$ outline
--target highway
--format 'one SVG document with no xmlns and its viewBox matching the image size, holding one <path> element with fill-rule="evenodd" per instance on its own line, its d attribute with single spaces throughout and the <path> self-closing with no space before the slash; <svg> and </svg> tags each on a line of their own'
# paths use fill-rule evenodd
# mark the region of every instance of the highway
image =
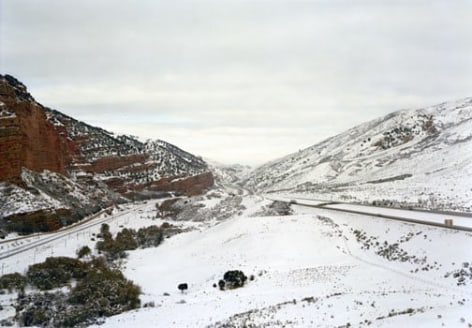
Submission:
<svg viewBox="0 0 472 328">
<path fill-rule="evenodd" d="M 381 218 L 405 222 L 439 227 L 449 229 L 472 232 L 472 217 L 471 213 L 457 213 L 437 211 L 410 210 L 404 209 L 389 208 L 350 203 L 340 202 L 285 196 L 266 196 L 267 199 L 281 201 L 293 204 L 338 212 L 342 212 Z M 453 225 L 448 225 L 444 224 L 444 219 L 453 219 Z"/>
<path fill-rule="evenodd" d="M 0 242 L 0 246 L 3 246 L 0 252 L 0 260 L 2 260 L 47 244 L 63 238 L 68 238 L 77 233 L 119 218 L 130 213 L 139 210 L 147 205 L 143 204 L 124 211 L 123 211 L 116 215 L 111 215 L 104 217 L 98 218 L 103 214 L 111 209 L 111 208 L 106 209 L 94 214 L 83 220 L 73 225 L 67 226 L 57 231 L 46 233 L 39 233 L 37 234 L 24 236 Z M 24 244 L 17 246 L 12 245 L 25 240 Z M 5 250 L 2 250 L 5 246 L 14 246 Z"/>
<path fill-rule="evenodd" d="M 262 197 L 274 201 L 281 201 L 293 204 L 299 206 L 304 206 L 336 212 L 341 212 L 399 221 L 403 222 L 433 226 L 461 231 L 472 232 L 472 218 L 470 213 L 455 213 L 431 211 L 411 210 L 380 207 L 348 203 L 296 197 L 286 196 L 281 196 L 265 195 Z M 16 255 L 36 248 L 60 239 L 66 239 L 77 233 L 119 218 L 132 212 L 138 211 L 143 208 L 147 204 L 140 204 L 117 214 L 101 217 L 108 209 L 103 210 L 73 225 L 65 227 L 55 232 L 47 233 L 42 233 L 20 237 L 0 242 L 0 260 L 12 257 Z M 233 186 L 233 193 L 244 196 L 250 194 L 242 188 Z M 444 225 L 444 219 L 453 219 L 453 225 Z M 17 244 L 23 242 L 23 244 Z"/>
</svg>

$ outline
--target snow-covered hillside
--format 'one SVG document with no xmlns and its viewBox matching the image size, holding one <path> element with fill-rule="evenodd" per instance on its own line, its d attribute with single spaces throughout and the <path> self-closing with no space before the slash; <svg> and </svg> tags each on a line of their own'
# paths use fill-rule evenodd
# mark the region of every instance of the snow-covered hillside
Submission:
<svg viewBox="0 0 472 328">
<path fill-rule="evenodd" d="M 11 216 L 17 214 L 29 213 L 44 210 L 49 210 L 66 209 L 71 211 L 74 216 L 82 217 L 89 214 L 96 212 L 114 202 L 119 203 L 128 201 L 120 195 L 112 191 L 102 182 L 98 179 L 88 177 L 88 184 L 80 183 L 75 179 L 71 179 L 60 174 L 46 170 L 39 173 L 23 168 L 22 175 L 22 180 L 25 186 L 21 187 L 14 184 L 4 182 L 0 182 L 0 219 Z M 5 222 L 0 220 L 0 228 L 2 228 Z"/>
<path fill-rule="evenodd" d="M 69 169 L 70 171 L 81 170 L 87 163 L 91 163 L 104 158 L 110 158 L 116 160 L 120 157 L 145 155 L 150 157 L 147 161 L 130 162 L 129 167 L 120 167 L 116 169 L 110 169 L 102 170 L 99 175 L 105 178 L 116 176 L 131 178 L 135 182 L 145 182 L 163 177 L 190 176 L 208 171 L 208 165 L 199 157 L 185 151 L 176 146 L 162 140 L 149 140 L 143 143 L 133 136 L 116 134 L 75 119 L 55 110 L 44 108 L 49 121 L 58 129 L 67 132 L 67 136 L 72 140 L 78 140 L 76 147 L 80 156 L 74 154 L 74 162 Z"/>
<path fill-rule="evenodd" d="M 149 140 L 144 145 L 145 151 L 150 154 L 151 160 L 157 162 L 158 164 L 151 178 L 156 179 L 163 176 L 170 176 L 193 175 L 207 171 L 208 171 L 208 165 L 202 158 L 189 153 L 176 146 L 162 140 L 157 140 L 153 141 Z"/>
<path fill-rule="evenodd" d="M 104 327 L 152 326 L 181 327 L 360 327 L 366 326 L 383 327 L 415 326 L 424 327 L 456 326 L 472 324 L 471 281 L 468 277 L 465 285 L 458 286 L 454 273 L 462 268 L 469 259 L 472 235 L 438 228 L 431 228 L 344 214 L 334 214 L 322 210 L 297 207 L 295 215 L 279 217 L 236 217 L 208 229 L 194 231 L 173 237 L 158 248 L 132 252 L 126 265 L 126 275 L 143 287 L 143 302 L 155 302 L 155 308 L 147 308 L 108 318 Z M 223 291 L 213 287 L 227 270 L 235 269 L 256 277 L 243 288 Z M 177 285 L 183 282 L 189 283 L 189 291 L 182 293 L 177 290 Z"/>
<path fill-rule="evenodd" d="M 363 124 L 308 148 L 257 168 L 245 182 L 247 187 L 264 192 L 284 192 L 308 194 L 321 199 L 365 201 L 397 201 L 412 206 L 463 211 L 472 211 L 472 118 L 472 97 L 416 110 L 402 110 Z"/>
<path fill-rule="evenodd" d="M 80 121 L 58 111 L 45 107 L 34 100 L 23 83 L 9 75 L 0 75 L 0 234 L 11 232 L 31 233 L 38 231 L 50 231 L 78 220 L 91 213 L 114 204 L 132 200 L 160 197 L 162 193 L 173 192 L 196 195 L 213 186 L 214 180 L 207 164 L 199 157 L 161 140 L 142 142 L 133 136 L 116 134 Z"/>
<path fill-rule="evenodd" d="M 359 215 L 334 212 L 324 209 L 292 205 L 292 213 L 284 216 L 271 216 L 271 202 L 259 196 L 247 195 L 243 197 L 217 194 L 213 191 L 202 197 L 181 199 L 179 214 L 156 218 L 156 202 L 129 204 L 110 215 L 104 213 L 87 227 L 61 232 L 48 244 L 41 241 L 56 236 L 48 234 L 2 244 L 2 253 L 14 252 L 17 247 L 25 247 L 27 251 L 3 260 L 5 273 L 17 271 L 22 272 L 32 263 L 42 261 L 48 256 L 74 256 L 77 249 L 87 243 L 93 250 L 94 238 L 101 223 L 108 222 L 114 235 L 124 226 L 134 228 L 167 222 L 179 228 L 183 233 L 167 238 L 159 247 L 129 251 L 127 260 L 121 260 L 120 265 L 126 276 L 142 287 L 141 302 L 147 307 L 107 318 L 101 327 L 297 327 L 466 327 L 472 323 L 472 260 L 470 256 L 471 233 L 404 223 Z M 222 290 L 215 286 L 227 270 L 242 270 L 250 278 L 242 288 Z M 9 305 L 15 295 L 7 294 L 0 297 L 0 319 L 14 315 L 14 309 Z M 176 288 L 179 283 L 188 283 L 188 290 L 182 293 Z M 185 206 L 194 214 L 187 216 Z"/>
</svg>

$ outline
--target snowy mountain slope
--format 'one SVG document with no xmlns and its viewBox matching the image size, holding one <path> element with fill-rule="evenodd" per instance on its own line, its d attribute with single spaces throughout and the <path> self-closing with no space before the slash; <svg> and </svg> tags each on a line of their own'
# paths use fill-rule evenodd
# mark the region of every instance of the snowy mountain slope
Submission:
<svg viewBox="0 0 472 328">
<path fill-rule="evenodd" d="M 163 176 L 172 176 L 193 175 L 204 172 L 209 170 L 208 165 L 202 158 L 189 153 L 176 146 L 162 140 L 158 140 L 152 141 L 150 140 L 143 144 L 145 151 L 150 154 L 151 160 L 158 163 L 157 167 L 154 173 L 154 179 L 158 177 L 158 175 Z"/>
<path fill-rule="evenodd" d="M 22 177 L 23 184 L 20 186 L 6 182 L 0 183 L 0 230 L 7 232 L 17 232 L 27 234 L 35 232 L 56 230 L 62 226 L 70 224 L 111 205 L 129 201 L 119 194 L 111 190 L 99 179 L 87 176 L 87 181 L 80 181 L 72 179 L 57 173 L 48 171 L 36 172 L 23 168 Z"/>
<path fill-rule="evenodd" d="M 465 286 L 457 286 L 458 279 L 446 274 L 463 267 L 462 263 L 469 260 L 470 234 L 363 217 L 329 212 L 319 209 L 298 208 L 296 215 L 280 217 L 236 217 L 208 229 L 188 232 L 173 237 L 157 248 L 130 252 L 125 271 L 126 275 L 143 287 L 142 302 L 155 302 L 155 308 L 146 308 L 109 318 L 105 321 L 104 327 L 154 326 L 177 327 L 325 327 L 352 326 L 395 327 L 399 321 L 409 326 L 430 327 L 453 326 L 462 321 L 472 323 L 470 294 L 472 285 L 470 279 Z M 255 279 L 239 289 L 222 291 L 213 287 L 227 270 L 241 270 L 248 275 L 254 274 Z M 183 282 L 189 283 L 189 291 L 182 293 L 177 290 L 177 285 Z M 390 253 L 382 255 L 377 254 L 382 245 L 389 245 Z M 365 247 L 365 240 L 379 241 L 380 246 Z M 454 244 L 454 252 L 447 251 Z"/>
<path fill-rule="evenodd" d="M 116 169 L 106 167 L 100 170 L 100 174 L 106 177 L 117 176 L 130 178 L 139 183 L 145 181 L 162 177 L 192 175 L 208 171 L 207 165 L 202 159 L 183 150 L 176 146 L 161 140 L 149 140 L 145 142 L 141 142 L 132 136 L 114 134 L 101 128 L 92 126 L 61 113 L 47 108 L 46 111 L 49 121 L 54 124 L 59 131 L 64 131 L 74 144 L 74 151 L 72 155 L 72 165 L 68 168 L 72 171 L 84 169 L 88 164 L 107 157 L 112 161 L 117 157 L 137 156 L 144 155 L 124 166 L 120 166 Z"/>
<path fill-rule="evenodd" d="M 22 178 L 26 185 L 24 189 L 12 184 L 0 183 L 0 195 L 5 196 L 0 198 L 0 216 L 7 217 L 12 215 L 37 211 L 45 209 L 66 209 L 76 212 L 75 215 L 80 217 L 97 211 L 104 207 L 108 206 L 114 202 L 118 203 L 127 201 L 126 199 L 108 189 L 99 179 L 95 180 L 91 179 L 87 184 L 78 182 L 56 173 L 55 172 L 45 171 L 39 173 L 23 168 Z"/>
<path fill-rule="evenodd" d="M 466 211 L 472 211 L 472 109 L 472 97 L 456 101 L 444 103 L 426 108 L 414 110 L 402 110 L 358 126 L 313 146 L 271 162 L 256 169 L 245 182 L 246 187 L 265 192 L 284 192 L 309 194 L 323 199 L 368 201 L 381 200 L 397 201 L 413 206 Z"/>
<path fill-rule="evenodd" d="M 67 135 L 67 138 L 74 142 L 75 153 L 73 155 L 72 162 L 73 164 L 85 161 L 92 161 L 104 156 L 127 155 L 142 152 L 144 146 L 140 142 L 130 136 L 121 135 L 117 135 L 102 128 L 93 126 L 73 118 L 56 110 L 45 107 L 44 109 L 46 113 L 48 121 L 52 123 L 58 130 Z"/>
<path fill-rule="evenodd" d="M 51 230 L 82 218 L 87 214 L 117 202 L 154 197 L 164 192 L 176 191 L 185 194 L 198 194 L 211 187 L 214 181 L 206 162 L 200 158 L 162 140 L 142 142 L 132 136 L 118 135 L 80 121 L 58 111 L 46 107 L 35 101 L 24 84 L 11 75 L 0 75 L 0 230 L 18 231 L 20 226 L 23 233 L 47 229 Z M 31 230 L 28 226 L 35 226 Z M 46 223 L 57 221 L 53 224 Z"/>
</svg>

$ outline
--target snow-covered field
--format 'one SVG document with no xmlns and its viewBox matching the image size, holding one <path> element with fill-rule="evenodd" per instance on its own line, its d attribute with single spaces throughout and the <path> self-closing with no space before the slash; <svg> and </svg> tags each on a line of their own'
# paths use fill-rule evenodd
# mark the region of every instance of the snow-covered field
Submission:
<svg viewBox="0 0 472 328">
<path fill-rule="evenodd" d="M 259 196 L 246 196 L 240 203 L 244 206 L 229 218 L 219 221 L 209 216 L 203 221 L 168 221 L 174 224 L 193 229 L 166 239 L 160 247 L 131 251 L 123 266 L 124 275 L 142 287 L 142 303 L 154 302 L 155 307 L 149 307 L 108 318 L 101 327 L 222 327 L 283 327 L 360 327 L 364 326 L 383 327 L 466 327 L 472 325 L 472 275 L 465 276 L 463 284 L 458 285 L 460 277 L 455 277 L 454 273 L 472 265 L 472 234 L 444 229 L 390 221 L 382 219 L 293 205 L 294 214 L 287 216 L 255 216 L 271 202 Z M 98 233 L 99 225 L 5 260 L 5 272 L 22 271 L 33 261 L 38 262 L 51 255 L 75 256 L 75 251 L 84 244 L 92 245 L 93 233 Z M 118 231 L 120 226 L 137 227 L 162 223 L 162 219 L 155 219 L 155 201 L 144 204 L 130 205 L 108 217 L 112 233 Z M 254 275 L 254 281 L 248 280 L 243 288 L 222 291 L 213 287 L 227 270 L 242 270 L 247 276 Z M 0 301 L 4 308 L 0 316 L 12 315 L 12 308 L 7 306 L 12 294 L 1 296 Z M 219 208 L 215 199 L 199 200 L 209 208 Z M 190 288 L 182 294 L 177 288 L 177 284 L 187 282 Z"/>
<path fill-rule="evenodd" d="M 150 326 L 154 324 L 167 327 L 242 326 L 253 324 L 257 326 L 333 327 L 350 325 L 354 327 L 371 325 L 380 327 L 418 326 L 423 327 L 472 325 L 471 285 L 458 287 L 455 279 L 443 277 L 448 272 L 461 267 L 462 263 L 471 259 L 472 234 L 426 227 L 342 214 L 297 206 L 297 215 L 280 217 L 235 218 L 203 231 L 194 231 L 174 237 L 158 248 L 132 252 L 126 267 L 125 274 L 143 287 L 143 302 L 154 301 L 157 307 L 122 314 L 107 320 L 104 327 Z M 362 244 L 357 241 L 351 229 L 358 229 L 392 245 L 410 234 L 415 234 L 409 241 L 401 242 L 401 248 L 409 254 L 422 259 L 419 263 L 409 262 L 389 261 L 370 250 L 361 249 Z M 238 269 L 256 277 L 243 288 L 224 292 L 212 287 L 229 269 Z M 189 283 L 189 291 L 183 294 L 177 290 L 177 283 Z"/>
</svg>

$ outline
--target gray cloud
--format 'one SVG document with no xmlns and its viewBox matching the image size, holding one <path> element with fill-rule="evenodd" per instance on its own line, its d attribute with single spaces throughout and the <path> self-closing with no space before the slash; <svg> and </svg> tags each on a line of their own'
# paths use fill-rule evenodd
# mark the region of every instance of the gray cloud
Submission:
<svg viewBox="0 0 472 328">
<path fill-rule="evenodd" d="M 76 117 L 118 132 L 168 140 L 193 152 L 224 162 L 260 163 L 314 143 L 359 123 L 401 108 L 419 107 L 470 95 L 472 87 L 472 5 L 470 1 L 350 1 L 332 0 L 306 1 L 230 0 L 138 1 L 65 1 L 3 0 L 0 5 L 0 63 L 3 72 L 13 74 L 26 83 L 38 101 Z"/>
</svg>

